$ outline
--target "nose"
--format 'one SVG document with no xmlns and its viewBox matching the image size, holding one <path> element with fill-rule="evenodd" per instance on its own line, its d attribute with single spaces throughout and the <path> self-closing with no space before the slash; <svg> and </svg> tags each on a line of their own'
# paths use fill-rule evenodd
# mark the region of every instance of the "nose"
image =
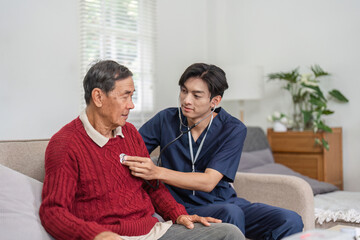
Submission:
<svg viewBox="0 0 360 240">
<path fill-rule="evenodd" d="M 128 100 L 127 108 L 130 109 L 134 109 L 135 106 L 131 97 L 129 101 Z"/>
<path fill-rule="evenodd" d="M 191 96 L 189 95 L 191 94 L 185 94 L 183 97 L 183 102 L 186 106 L 187 105 L 191 104 L 192 100 Z"/>
</svg>

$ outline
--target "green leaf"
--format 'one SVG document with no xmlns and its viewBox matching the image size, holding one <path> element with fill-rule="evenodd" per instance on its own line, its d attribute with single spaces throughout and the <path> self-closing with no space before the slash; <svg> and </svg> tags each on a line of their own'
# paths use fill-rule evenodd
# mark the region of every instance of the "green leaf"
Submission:
<svg viewBox="0 0 360 240">
<path fill-rule="evenodd" d="M 322 143 L 319 138 L 315 138 L 315 144 L 322 145 Z"/>
<path fill-rule="evenodd" d="M 327 150 L 329 150 L 329 145 L 327 141 L 323 138 L 320 140 L 319 138 L 315 138 L 315 144 L 320 145 L 321 145 Z"/>
<path fill-rule="evenodd" d="M 322 144 L 325 149 L 329 151 L 329 145 L 327 141 L 323 138 L 322 139 Z"/>
<path fill-rule="evenodd" d="M 285 84 L 287 85 L 283 88 L 290 91 L 291 87 L 291 84 L 289 83 L 287 84 Z"/>
<path fill-rule="evenodd" d="M 316 65 L 311 66 L 311 69 L 314 74 L 316 78 L 318 77 L 330 75 L 330 74 L 324 71 L 319 65 L 315 64 Z"/>
<path fill-rule="evenodd" d="M 310 103 L 319 107 L 325 107 L 326 109 L 326 102 L 323 101 L 319 99 L 312 96 L 311 97 L 309 101 Z"/>
<path fill-rule="evenodd" d="M 326 115 L 330 115 L 334 113 L 334 111 L 326 109 L 327 110 L 322 111 L 322 114 Z"/>
<path fill-rule="evenodd" d="M 298 72 L 298 67 L 290 72 L 286 72 L 272 73 L 268 75 L 269 80 L 276 80 L 276 79 L 280 80 L 284 80 L 288 81 L 292 83 L 296 83 L 299 76 L 300 76 Z"/>
<path fill-rule="evenodd" d="M 329 126 L 325 125 L 321 120 L 318 125 L 318 128 L 326 132 L 332 133 L 332 130 Z"/>
<path fill-rule="evenodd" d="M 310 85 L 302 84 L 302 86 L 312 89 L 316 92 L 311 94 L 314 96 L 315 95 L 324 100 L 325 102 L 326 100 L 326 99 L 323 93 L 319 87 L 320 86 L 314 86 Z"/>
<path fill-rule="evenodd" d="M 329 91 L 329 94 L 336 99 L 342 102 L 349 102 L 349 100 L 338 90 L 334 89 L 331 91 Z"/>
<path fill-rule="evenodd" d="M 311 119 L 312 117 L 312 112 L 310 111 L 302 111 L 304 119 L 304 124 L 308 123 Z"/>
</svg>

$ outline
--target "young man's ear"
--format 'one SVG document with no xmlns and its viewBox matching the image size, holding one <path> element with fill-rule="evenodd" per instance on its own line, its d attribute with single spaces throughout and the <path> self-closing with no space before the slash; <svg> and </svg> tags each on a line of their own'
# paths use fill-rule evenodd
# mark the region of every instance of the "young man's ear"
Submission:
<svg viewBox="0 0 360 240">
<path fill-rule="evenodd" d="M 102 90 L 98 88 L 94 88 L 92 91 L 91 96 L 94 103 L 96 107 L 102 107 L 103 95 L 103 94 Z"/>
<path fill-rule="evenodd" d="M 220 97 L 222 96 L 218 95 L 214 97 L 211 99 L 211 108 L 218 107 L 220 103 L 222 98 Z"/>
</svg>

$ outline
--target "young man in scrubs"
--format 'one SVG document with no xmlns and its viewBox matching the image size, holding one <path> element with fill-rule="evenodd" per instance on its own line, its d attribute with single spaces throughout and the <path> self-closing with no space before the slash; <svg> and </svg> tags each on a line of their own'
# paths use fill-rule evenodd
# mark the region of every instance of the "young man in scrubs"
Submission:
<svg viewBox="0 0 360 240">
<path fill-rule="evenodd" d="M 158 179 L 166 184 L 171 193 L 177 201 L 185 206 L 187 211 L 191 214 L 205 215 L 220 219 L 224 222 L 235 224 L 244 233 L 247 238 L 254 239 L 280 239 L 303 230 L 302 218 L 296 213 L 292 211 L 259 203 L 251 203 L 244 199 L 237 197 L 236 193 L 229 183 L 234 181 L 235 175 L 238 167 L 247 130 L 245 125 L 240 121 L 226 112 L 223 108 L 219 107 L 224 92 L 228 87 L 224 71 L 217 66 L 201 63 L 197 63 L 188 67 L 179 80 L 180 92 L 180 108 L 169 108 L 160 112 L 141 127 L 139 131 L 150 154 L 158 145 L 162 149 L 170 142 L 183 133 L 181 137 L 165 149 L 161 155 L 161 166 L 157 166 L 148 158 L 133 156 L 125 156 L 125 163 L 131 170 L 133 175 L 148 180 Z"/>
</svg>

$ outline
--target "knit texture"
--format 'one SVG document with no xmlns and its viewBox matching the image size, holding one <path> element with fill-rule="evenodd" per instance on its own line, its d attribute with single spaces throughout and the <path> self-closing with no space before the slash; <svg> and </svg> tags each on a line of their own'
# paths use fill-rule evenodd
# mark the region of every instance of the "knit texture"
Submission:
<svg viewBox="0 0 360 240">
<path fill-rule="evenodd" d="M 137 236 L 147 234 L 158 220 L 152 216 L 156 210 L 165 220 L 171 220 L 175 222 L 178 216 L 187 213 L 184 207 L 176 202 L 161 182 L 159 188 L 155 190 L 150 187 L 142 180 L 131 175 L 128 167 L 122 165 L 119 160 L 119 156 L 122 152 L 128 155 L 149 157 L 144 142 L 134 126 L 128 123 L 122 128 L 125 138 L 117 137 L 111 138 L 103 148 L 99 147 L 87 134 L 80 119 L 77 118 L 64 127 L 52 137 L 46 150 L 45 159 L 45 176 L 42 195 L 43 200 L 39 213 L 43 225 L 50 234 L 57 239 L 92 239 L 98 234 L 104 231 L 111 231 L 124 236 Z M 150 181 L 155 186 L 157 181 Z"/>
</svg>

